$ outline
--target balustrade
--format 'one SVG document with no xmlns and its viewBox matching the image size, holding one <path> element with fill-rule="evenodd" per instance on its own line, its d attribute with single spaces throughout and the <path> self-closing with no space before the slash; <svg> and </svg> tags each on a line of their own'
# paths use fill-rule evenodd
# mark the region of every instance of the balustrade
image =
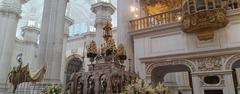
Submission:
<svg viewBox="0 0 240 94">
<path fill-rule="evenodd" d="M 167 24 L 179 22 L 181 22 L 183 15 L 189 15 L 200 12 L 206 10 L 212 10 L 222 8 L 229 10 L 231 10 L 238 9 L 240 6 L 240 0 L 203 0 L 188 0 L 188 1 L 184 3 L 182 8 L 173 10 L 166 12 L 161 13 L 154 15 L 149 16 L 140 18 L 138 19 L 130 20 L 130 30 L 131 32 L 151 28 L 162 25 Z M 199 5 L 198 5 L 194 3 L 199 3 Z"/>
<path fill-rule="evenodd" d="M 131 31 L 136 31 L 138 30 L 150 28 L 164 24 L 167 24 L 177 22 L 181 20 L 181 14 L 182 16 L 181 12 L 182 13 L 180 9 L 176 9 L 178 10 L 174 10 L 158 14 L 145 17 L 138 19 L 132 20 L 130 21 Z"/>
</svg>

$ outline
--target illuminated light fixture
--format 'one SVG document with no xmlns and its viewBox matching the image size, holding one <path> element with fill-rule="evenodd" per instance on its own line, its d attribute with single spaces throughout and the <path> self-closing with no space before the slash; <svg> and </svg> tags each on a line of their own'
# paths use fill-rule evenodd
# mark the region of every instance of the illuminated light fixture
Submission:
<svg viewBox="0 0 240 94">
<path fill-rule="evenodd" d="M 178 16 L 177 19 L 180 20 L 183 18 L 180 16 Z"/>
<path fill-rule="evenodd" d="M 130 10 L 131 12 L 135 12 L 136 10 L 136 8 L 132 6 L 131 5 Z"/>
<path fill-rule="evenodd" d="M 138 15 L 136 13 L 135 17 L 138 18 Z"/>
</svg>

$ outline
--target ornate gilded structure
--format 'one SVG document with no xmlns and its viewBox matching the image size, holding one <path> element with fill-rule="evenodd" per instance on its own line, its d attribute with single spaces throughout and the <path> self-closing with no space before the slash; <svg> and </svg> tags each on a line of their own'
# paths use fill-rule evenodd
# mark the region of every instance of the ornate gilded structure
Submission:
<svg viewBox="0 0 240 94">
<path fill-rule="evenodd" d="M 89 72 L 77 72 L 72 74 L 71 79 L 72 80 L 67 83 L 66 93 L 69 94 L 103 94 L 120 93 L 122 92 L 125 85 L 131 81 L 131 79 L 134 79 L 138 76 L 134 73 L 132 73 L 125 71 L 125 67 L 123 64 L 124 62 L 127 58 L 126 52 L 124 46 L 121 44 L 117 47 L 113 38 L 112 37 L 112 29 L 110 23 L 106 23 L 105 27 L 103 28 L 104 32 L 103 33 L 103 37 L 105 41 L 101 46 L 101 48 L 97 49 L 95 41 L 91 41 L 87 51 L 87 57 L 91 59 L 90 60 L 91 64 L 87 66 L 89 67 Z"/>
<path fill-rule="evenodd" d="M 30 65 L 27 65 L 23 66 L 22 61 L 22 59 L 20 58 L 18 59 L 19 65 L 16 67 L 12 67 L 14 68 L 10 71 L 9 76 L 9 81 L 13 86 L 13 92 L 14 94 L 16 90 L 18 85 L 25 82 L 30 82 L 34 83 L 39 82 L 42 80 L 43 80 L 46 70 L 46 66 L 43 67 L 33 76 L 30 75 L 29 66 Z"/>
<path fill-rule="evenodd" d="M 199 40 L 206 40 L 213 39 L 214 35 L 214 33 L 213 31 L 226 26 L 228 24 L 228 20 L 226 16 L 226 10 L 223 5 L 219 4 L 222 2 L 218 0 L 213 1 L 207 0 L 207 1 L 206 5 L 204 0 L 195 1 L 191 0 L 188 0 L 190 1 L 184 3 L 183 8 L 184 14 L 183 12 L 182 23 L 182 29 L 184 32 L 191 33 L 196 33 L 197 36 Z M 193 7 L 191 6 L 196 6 L 197 10 Z"/>
<path fill-rule="evenodd" d="M 181 8 L 181 4 L 182 0 L 142 0 L 143 9 L 147 15 L 155 15 L 161 13 L 170 11 L 176 9 Z"/>
</svg>

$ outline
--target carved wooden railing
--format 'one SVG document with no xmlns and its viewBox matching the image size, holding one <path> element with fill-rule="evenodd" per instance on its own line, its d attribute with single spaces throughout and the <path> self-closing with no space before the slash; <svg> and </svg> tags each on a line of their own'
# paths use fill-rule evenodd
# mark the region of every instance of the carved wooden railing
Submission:
<svg viewBox="0 0 240 94">
<path fill-rule="evenodd" d="M 184 6 L 182 11 L 182 9 L 178 9 L 162 13 L 145 17 L 137 19 L 131 20 L 130 21 L 130 32 L 142 30 L 152 28 L 165 24 L 180 22 L 181 21 L 183 17 L 182 14 L 187 13 L 185 12 L 190 13 L 190 10 L 192 9 L 186 9 L 189 11 L 184 11 Z M 220 5 L 214 3 L 214 4 L 216 8 L 220 7 L 224 8 L 228 10 L 231 10 L 240 9 L 240 0 L 229 0 L 222 2 L 221 1 Z M 208 10 L 207 4 L 206 2 L 205 8 L 206 6 Z M 198 9 L 194 9 L 195 13 L 197 10 Z M 208 0 L 204 0 L 206 1 Z"/>
<path fill-rule="evenodd" d="M 182 14 L 181 9 L 177 9 L 175 10 L 174 10 L 158 14 L 145 17 L 137 19 L 131 20 L 130 23 L 131 31 L 136 31 L 144 29 L 151 28 L 161 25 L 166 24 L 177 22 L 179 22 L 181 20 L 181 16 Z"/>
</svg>

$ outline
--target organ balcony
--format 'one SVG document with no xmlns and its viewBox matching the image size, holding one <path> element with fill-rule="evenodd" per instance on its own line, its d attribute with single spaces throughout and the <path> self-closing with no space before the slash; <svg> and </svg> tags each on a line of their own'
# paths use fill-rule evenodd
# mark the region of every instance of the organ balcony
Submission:
<svg viewBox="0 0 240 94">
<path fill-rule="evenodd" d="M 183 32 L 188 33 L 195 33 L 197 36 L 199 40 L 206 40 L 213 39 L 214 33 L 216 30 L 224 27 L 228 24 L 228 20 L 227 13 L 230 11 L 235 10 L 239 10 L 240 4 L 240 0 L 142 0 L 140 6 L 140 10 L 141 8 L 144 12 L 144 16 L 141 17 L 136 19 L 130 20 L 130 32 L 136 32 L 146 30 L 163 26 L 167 27 L 167 24 L 179 23 L 181 27 Z"/>
</svg>

